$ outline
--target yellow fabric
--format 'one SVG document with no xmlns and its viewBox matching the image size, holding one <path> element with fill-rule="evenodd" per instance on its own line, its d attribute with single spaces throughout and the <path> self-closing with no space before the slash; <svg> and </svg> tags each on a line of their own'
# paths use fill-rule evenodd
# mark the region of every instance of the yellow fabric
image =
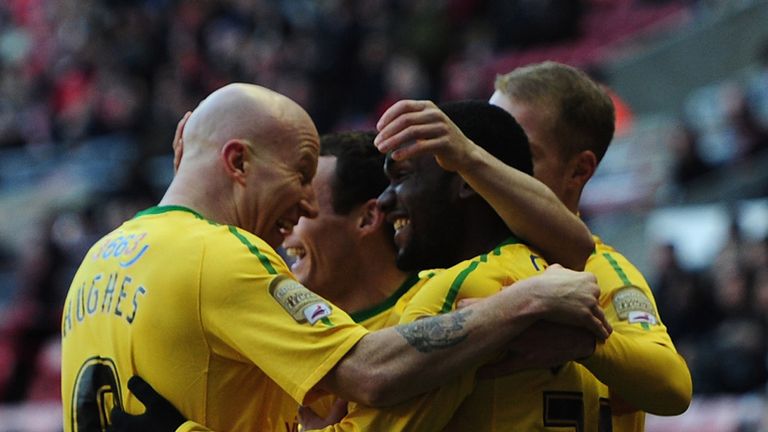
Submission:
<svg viewBox="0 0 768 432">
<path fill-rule="evenodd" d="M 189 210 L 178 207 L 159 207 L 146 210 L 97 242 L 87 254 L 70 287 L 62 320 L 62 396 L 65 431 L 82 430 L 76 426 L 90 420 L 103 423 L 111 406 L 119 402 L 129 414 L 141 412 L 143 407 L 127 389 L 128 377 L 140 374 L 188 418 L 216 431 L 282 430 L 274 423 L 273 404 L 287 393 L 298 402 L 309 398 L 308 393 L 367 332 L 339 309 L 302 289 L 278 254 L 259 238 L 238 228 L 211 223 Z M 269 293 L 269 286 L 277 277 L 293 283 L 294 297 L 285 301 L 285 308 Z M 300 313 L 324 305 L 331 307 L 328 316 L 310 325 Z M 287 312 L 294 300 L 309 299 L 308 307 L 298 307 L 298 319 Z"/>
<path fill-rule="evenodd" d="M 599 344 L 594 354 L 583 363 L 602 381 L 608 384 L 631 381 L 622 387 L 636 390 L 638 383 L 654 382 L 665 388 L 684 388 L 690 377 L 684 360 L 678 355 L 665 327 L 660 319 L 653 294 L 647 282 L 638 269 L 616 250 L 602 242 L 600 238 L 595 236 L 596 250 L 587 261 L 585 270 L 595 274 L 601 291 L 600 303 L 614 331 L 605 344 Z M 615 300 L 617 293 L 626 292 L 627 288 L 640 290 L 652 307 L 650 322 L 640 320 L 633 323 L 631 318 L 618 315 Z M 613 432 L 644 431 L 645 412 L 623 405 L 614 407 Z M 664 392 L 654 392 L 652 401 L 646 401 L 655 405 L 669 404 L 669 394 Z M 637 393 L 625 396 L 638 398 Z M 625 311 L 633 309 L 638 307 L 628 306 Z M 666 387 L 665 382 L 671 383 Z"/>
<path fill-rule="evenodd" d="M 202 425 L 191 421 L 187 421 L 176 429 L 176 432 L 211 432 L 211 430 Z"/>
<path fill-rule="evenodd" d="M 607 391 L 584 367 L 574 362 L 570 362 L 556 370 L 530 370 L 499 379 L 474 381 L 474 370 L 468 371 L 457 380 L 448 383 L 436 391 L 394 407 L 377 410 L 350 404 L 350 414 L 340 423 L 323 430 L 328 431 L 352 431 L 375 430 L 420 431 L 446 430 L 467 431 L 515 430 L 528 431 L 537 430 L 572 431 L 575 424 L 581 424 L 584 431 L 597 431 L 601 408 L 603 420 L 609 422 Z M 511 239 L 490 252 L 440 272 L 421 288 L 405 308 L 401 322 L 405 323 L 452 310 L 459 299 L 470 297 L 486 297 L 495 293 L 505 286 L 543 271 L 547 263 L 525 245 Z M 543 409 L 545 401 L 549 403 L 549 412 Z"/>
<path fill-rule="evenodd" d="M 399 321 L 400 314 L 409 300 L 421 288 L 428 278 L 424 277 L 409 276 L 393 294 L 390 298 L 366 311 L 356 312 L 350 315 L 356 322 L 370 331 L 374 331 L 394 325 Z M 292 398 L 285 397 L 277 410 L 279 414 L 279 424 L 284 424 L 285 429 L 281 429 L 289 432 L 300 430 L 297 414 L 299 406 Z M 336 399 L 335 395 L 327 395 L 317 399 L 309 405 L 312 410 L 322 418 L 327 417 Z"/>
</svg>

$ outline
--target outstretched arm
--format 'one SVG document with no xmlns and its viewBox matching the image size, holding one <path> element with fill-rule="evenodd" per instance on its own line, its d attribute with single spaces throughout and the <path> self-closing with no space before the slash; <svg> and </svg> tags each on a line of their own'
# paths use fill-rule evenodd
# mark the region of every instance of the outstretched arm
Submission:
<svg viewBox="0 0 768 432">
<path fill-rule="evenodd" d="M 542 274 L 518 282 L 497 294 L 477 302 L 461 310 L 374 332 L 365 336 L 317 386 L 348 400 L 360 402 L 370 406 L 388 406 L 437 387 L 449 379 L 505 350 L 508 342 L 536 321 L 542 319 L 579 326 L 589 330 L 601 340 L 608 338 L 610 330 L 596 301 L 597 294 L 594 276 L 588 273 L 574 272 L 553 264 Z"/>
<path fill-rule="evenodd" d="M 534 322 L 541 319 L 574 325 L 590 330 L 602 341 L 609 336 L 610 329 L 597 302 L 598 290 L 594 276 L 588 273 L 574 272 L 553 264 L 543 273 L 516 283 L 498 294 L 476 302 L 462 310 L 371 333 L 363 338 L 316 387 L 332 392 L 343 398 L 371 405 L 392 405 L 450 382 L 467 383 L 457 377 L 506 349 L 510 340 Z M 178 411 L 145 383 L 137 389 L 134 377 L 129 383 L 129 388 L 147 408 L 145 414 L 133 415 L 120 412 L 117 416 L 120 420 L 112 432 L 143 432 L 147 430 L 170 431 L 201 431 L 206 429 L 202 426 L 179 417 Z"/>
<path fill-rule="evenodd" d="M 566 267 L 581 270 L 594 245 L 590 232 L 584 223 L 564 205 L 548 187 L 534 178 L 503 163 L 467 138 L 458 128 L 434 103 L 427 101 L 402 100 L 396 103 L 383 114 L 377 125 L 379 133 L 374 142 L 381 152 L 393 152 L 393 158 L 400 160 L 428 153 L 434 155 L 437 161 L 444 169 L 457 172 L 480 194 L 489 202 L 511 230 L 541 251 L 549 262 L 560 263 Z"/>
</svg>

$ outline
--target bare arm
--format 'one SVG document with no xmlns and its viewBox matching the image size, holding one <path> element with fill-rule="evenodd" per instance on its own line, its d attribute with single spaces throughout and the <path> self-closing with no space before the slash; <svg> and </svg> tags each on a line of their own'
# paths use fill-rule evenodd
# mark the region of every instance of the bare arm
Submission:
<svg viewBox="0 0 768 432">
<path fill-rule="evenodd" d="M 491 297 L 477 302 L 462 310 L 371 333 L 363 338 L 317 386 L 343 398 L 373 406 L 387 406 L 404 400 L 437 387 L 462 372 L 487 360 L 503 351 L 509 341 L 539 319 L 569 323 L 589 330 L 603 341 L 609 335 L 610 329 L 596 301 L 597 294 L 594 276 L 588 273 L 577 273 L 554 265 L 542 274 L 519 282 Z"/>
<path fill-rule="evenodd" d="M 590 232 L 584 223 L 564 205 L 548 187 L 534 178 L 503 163 L 467 138 L 449 118 L 430 101 L 418 101 L 404 100 L 396 103 L 383 114 L 377 125 L 380 132 L 375 141 L 377 148 L 383 152 L 394 151 L 393 156 L 397 161 L 426 153 L 433 154 L 438 162 L 444 169 L 458 172 L 466 182 L 488 201 L 514 233 L 525 239 L 541 251 L 548 261 L 559 263 L 569 268 L 581 270 L 594 245 Z"/>
</svg>

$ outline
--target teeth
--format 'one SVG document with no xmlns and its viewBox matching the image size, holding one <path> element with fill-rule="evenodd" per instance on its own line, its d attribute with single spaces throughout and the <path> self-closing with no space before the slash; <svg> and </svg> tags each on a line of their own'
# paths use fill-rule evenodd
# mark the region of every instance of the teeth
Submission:
<svg viewBox="0 0 768 432">
<path fill-rule="evenodd" d="M 305 253 L 305 252 L 304 248 L 298 247 L 287 247 L 286 249 L 285 247 L 285 252 L 288 256 L 295 257 L 303 257 Z"/>
<path fill-rule="evenodd" d="M 409 224 L 409 219 L 405 218 L 399 218 L 394 221 L 393 225 L 395 230 L 399 230 Z"/>
</svg>

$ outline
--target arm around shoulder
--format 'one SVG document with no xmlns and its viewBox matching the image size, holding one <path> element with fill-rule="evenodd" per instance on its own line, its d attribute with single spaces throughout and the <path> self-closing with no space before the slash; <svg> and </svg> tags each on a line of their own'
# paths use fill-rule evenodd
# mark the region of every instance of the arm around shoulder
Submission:
<svg viewBox="0 0 768 432">
<path fill-rule="evenodd" d="M 586 260 L 594 250 L 595 245 L 591 233 L 582 220 L 568 209 L 546 185 L 529 175 L 505 164 L 478 146 L 474 147 L 458 171 L 468 184 L 488 201 L 502 218 L 510 229 L 540 251 L 549 262 L 556 263 L 575 270 L 583 270 Z"/>
</svg>

